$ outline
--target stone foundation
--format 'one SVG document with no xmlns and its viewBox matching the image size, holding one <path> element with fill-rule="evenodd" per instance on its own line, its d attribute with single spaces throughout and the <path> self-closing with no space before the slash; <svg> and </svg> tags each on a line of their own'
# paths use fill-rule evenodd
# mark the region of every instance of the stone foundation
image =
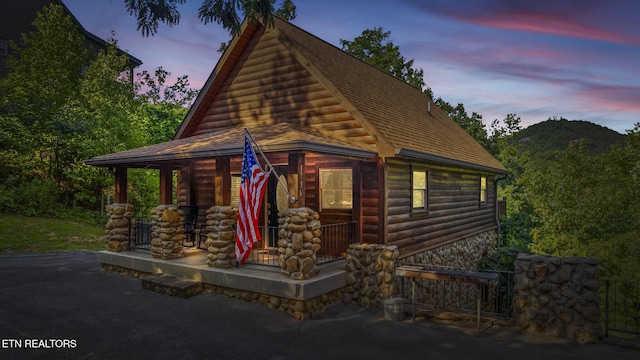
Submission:
<svg viewBox="0 0 640 360">
<path fill-rule="evenodd" d="M 401 260 L 401 264 L 419 265 L 468 271 L 477 271 L 480 260 L 493 254 L 496 250 L 497 235 L 494 231 L 489 231 L 426 251 L 408 256 Z M 485 298 L 489 299 L 496 295 L 492 288 L 479 288 L 475 285 L 471 284 L 443 281 L 437 281 L 421 279 L 413 279 L 409 281 L 405 280 L 404 292 L 403 297 L 411 298 L 412 288 L 409 284 L 415 283 L 415 298 L 417 303 L 425 304 L 438 307 L 445 305 L 461 309 L 473 310 L 477 307 L 476 300 L 477 292 L 482 290 Z M 483 301 L 484 311 L 491 311 L 492 301 Z M 400 286 L 401 282 L 396 283 Z"/>
<path fill-rule="evenodd" d="M 174 205 L 161 205 L 151 210 L 152 219 L 151 246 L 151 253 L 154 258 L 167 259 L 172 259 L 184 257 L 183 245 L 185 237 L 184 220 L 184 212 Z"/>
<path fill-rule="evenodd" d="M 321 247 L 321 226 L 318 213 L 309 208 L 304 207 L 302 208 L 293 208 L 285 210 L 279 213 L 279 238 L 278 242 L 279 252 L 279 264 L 283 274 L 297 280 L 305 280 L 318 274 L 317 261 L 316 253 Z"/>
<path fill-rule="evenodd" d="M 407 264 L 423 264 L 438 267 L 445 267 L 468 270 L 476 270 L 481 259 L 490 256 L 497 251 L 497 234 L 493 231 L 483 233 L 432 249 L 405 257 L 400 261 Z"/>
<path fill-rule="evenodd" d="M 238 214 L 236 210 L 231 207 L 225 206 L 214 206 L 206 211 L 207 224 L 206 228 L 207 234 L 207 238 L 206 243 L 208 252 L 207 259 L 207 263 L 210 267 L 223 268 L 229 268 L 234 266 L 235 260 L 235 244 L 237 221 Z"/>
<path fill-rule="evenodd" d="M 133 226 L 134 216 L 134 209 L 133 205 L 126 203 L 114 203 L 106 207 L 108 219 L 105 229 L 107 236 L 107 250 L 115 252 L 127 251 L 129 248 L 129 235 L 133 238 L 135 238 L 135 226 Z"/>
<path fill-rule="evenodd" d="M 516 326 L 536 332 L 549 333 L 553 335 L 586 343 L 602 342 L 603 332 L 599 322 L 600 314 L 599 304 L 600 298 L 599 293 L 600 283 L 597 265 L 600 263 L 596 260 L 576 257 L 560 258 L 520 254 L 515 264 L 514 311 L 513 316 Z"/>
<path fill-rule="evenodd" d="M 271 308 L 286 312 L 298 320 L 313 319 L 319 314 L 324 313 L 327 308 L 333 305 L 343 301 L 344 293 L 342 288 L 309 300 L 295 300 L 248 291 L 228 288 L 220 286 L 216 286 L 208 284 L 204 284 L 205 292 L 214 293 L 226 296 L 232 298 L 240 299 L 245 301 L 258 303 Z"/>
<path fill-rule="evenodd" d="M 352 301 L 356 302 L 361 307 L 366 308 L 371 307 L 382 308 L 382 301 L 387 298 L 393 297 L 396 293 L 395 284 L 395 270 L 398 257 L 398 251 L 396 246 L 390 246 L 371 244 L 351 244 L 347 250 L 346 264 L 347 276 L 347 286 L 345 289 L 345 298 L 347 302 Z"/>
</svg>

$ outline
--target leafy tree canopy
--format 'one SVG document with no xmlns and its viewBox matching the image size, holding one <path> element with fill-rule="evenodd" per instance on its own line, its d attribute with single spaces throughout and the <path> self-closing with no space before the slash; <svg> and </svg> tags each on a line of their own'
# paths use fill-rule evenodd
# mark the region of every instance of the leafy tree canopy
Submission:
<svg viewBox="0 0 640 360">
<path fill-rule="evenodd" d="M 404 81 L 413 86 L 422 90 L 426 85 L 423 78 L 423 69 L 413 69 L 414 60 L 407 60 L 401 55 L 399 47 L 397 46 L 389 39 L 390 35 L 390 31 L 385 31 L 380 27 L 375 27 L 377 28 L 364 30 L 361 35 L 357 37 L 352 41 L 341 39 L 340 43 L 344 51 L 393 76 Z M 426 92 L 432 97 L 431 89 L 427 88 Z"/>
<path fill-rule="evenodd" d="M 238 34 L 243 17 L 247 17 L 251 23 L 261 18 L 267 23 L 271 23 L 273 14 L 280 16 L 288 20 L 295 18 L 296 8 L 292 0 L 283 0 L 279 8 L 275 8 L 275 0 L 203 0 L 198 12 L 199 19 L 205 24 L 216 22 L 233 35 Z M 180 23 L 180 13 L 177 5 L 185 4 L 187 0 L 124 0 L 125 5 L 130 14 L 137 17 L 137 29 L 145 36 L 156 35 L 160 21 L 171 27 Z"/>
</svg>

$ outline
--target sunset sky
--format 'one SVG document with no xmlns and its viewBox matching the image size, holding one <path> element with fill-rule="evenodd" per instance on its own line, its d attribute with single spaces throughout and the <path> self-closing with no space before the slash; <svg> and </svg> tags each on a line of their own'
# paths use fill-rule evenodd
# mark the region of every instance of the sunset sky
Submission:
<svg viewBox="0 0 640 360">
<path fill-rule="evenodd" d="M 293 0 L 297 7 L 297 17 L 292 23 L 338 47 L 340 39 L 352 40 L 365 30 L 380 27 L 391 32 L 391 39 L 407 60 L 414 59 L 414 67 L 424 69 L 424 80 L 436 95 L 453 104 L 463 103 L 468 113 L 476 112 L 482 115 L 487 126 L 495 119 L 502 119 L 509 113 L 518 114 L 524 127 L 554 117 L 590 121 L 623 133 L 640 120 L 640 1 L 544 0 L 406 0 L 384 1 L 358 0 Z M 188 75 L 192 87 L 200 89 L 219 59 L 218 47 L 229 39 L 229 34 L 216 24 L 203 25 L 197 18 L 197 10 L 203 0 L 189 0 L 179 7 L 182 17 L 179 25 L 172 28 L 162 24 L 154 37 L 144 37 L 136 29 L 135 18 L 126 11 L 123 0 L 62 0 L 86 29 L 105 40 L 114 32 L 120 47 L 143 61 L 142 69 L 151 71 L 161 65 L 174 76 Z"/>
</svg>

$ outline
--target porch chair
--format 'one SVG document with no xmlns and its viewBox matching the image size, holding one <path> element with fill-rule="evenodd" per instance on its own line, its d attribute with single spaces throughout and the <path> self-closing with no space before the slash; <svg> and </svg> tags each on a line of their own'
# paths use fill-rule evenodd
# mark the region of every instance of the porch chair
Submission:
<svg viewBox="0 0 640 360">
<path fill-rule="evenodd" d="M 196 231 L 195 231 L 198 218 L 198 206 L 179 206 L 178 208 L 184 212 L 184 216 L 185 220 L 184 225 L 185 233 L 186 237 L 183 246 L 188 247 L 194 247 L 196 244 Z M 190 245 L 185 244 L 189 243 Z"/>
</svg>

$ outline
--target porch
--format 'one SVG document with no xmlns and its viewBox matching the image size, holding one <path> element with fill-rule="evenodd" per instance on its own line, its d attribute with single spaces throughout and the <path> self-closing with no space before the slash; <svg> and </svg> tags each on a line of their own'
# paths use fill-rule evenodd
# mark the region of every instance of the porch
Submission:
<svg viewBox="0 0 640 360">
<path fill-rule="evenodd" d="M 98 252 L 98 259 L 103 267 L 116 268 L 130 270 L 139 273 L 141 277 L 150 274 L 166 274 L 203 283 L 204 287 L 244 291 L 290 300 L 305 301 L 340 290 L 346 286 L 345 260 L 340 260 L 319 265 L 320 271 L 318 275 L 307 280 L 294 280 L 281 274 L 279 268 L 252 264 L 245 264 L 238 268 L 223 269 L 210 267 L 206 264 L 207 252 L 195 249 L 186 249 L 184 258 L 168 260 L 153 258 L 148 250 L 137 249 L 133 251 L 119 252 L 102 251 Z"/>
</svg>

